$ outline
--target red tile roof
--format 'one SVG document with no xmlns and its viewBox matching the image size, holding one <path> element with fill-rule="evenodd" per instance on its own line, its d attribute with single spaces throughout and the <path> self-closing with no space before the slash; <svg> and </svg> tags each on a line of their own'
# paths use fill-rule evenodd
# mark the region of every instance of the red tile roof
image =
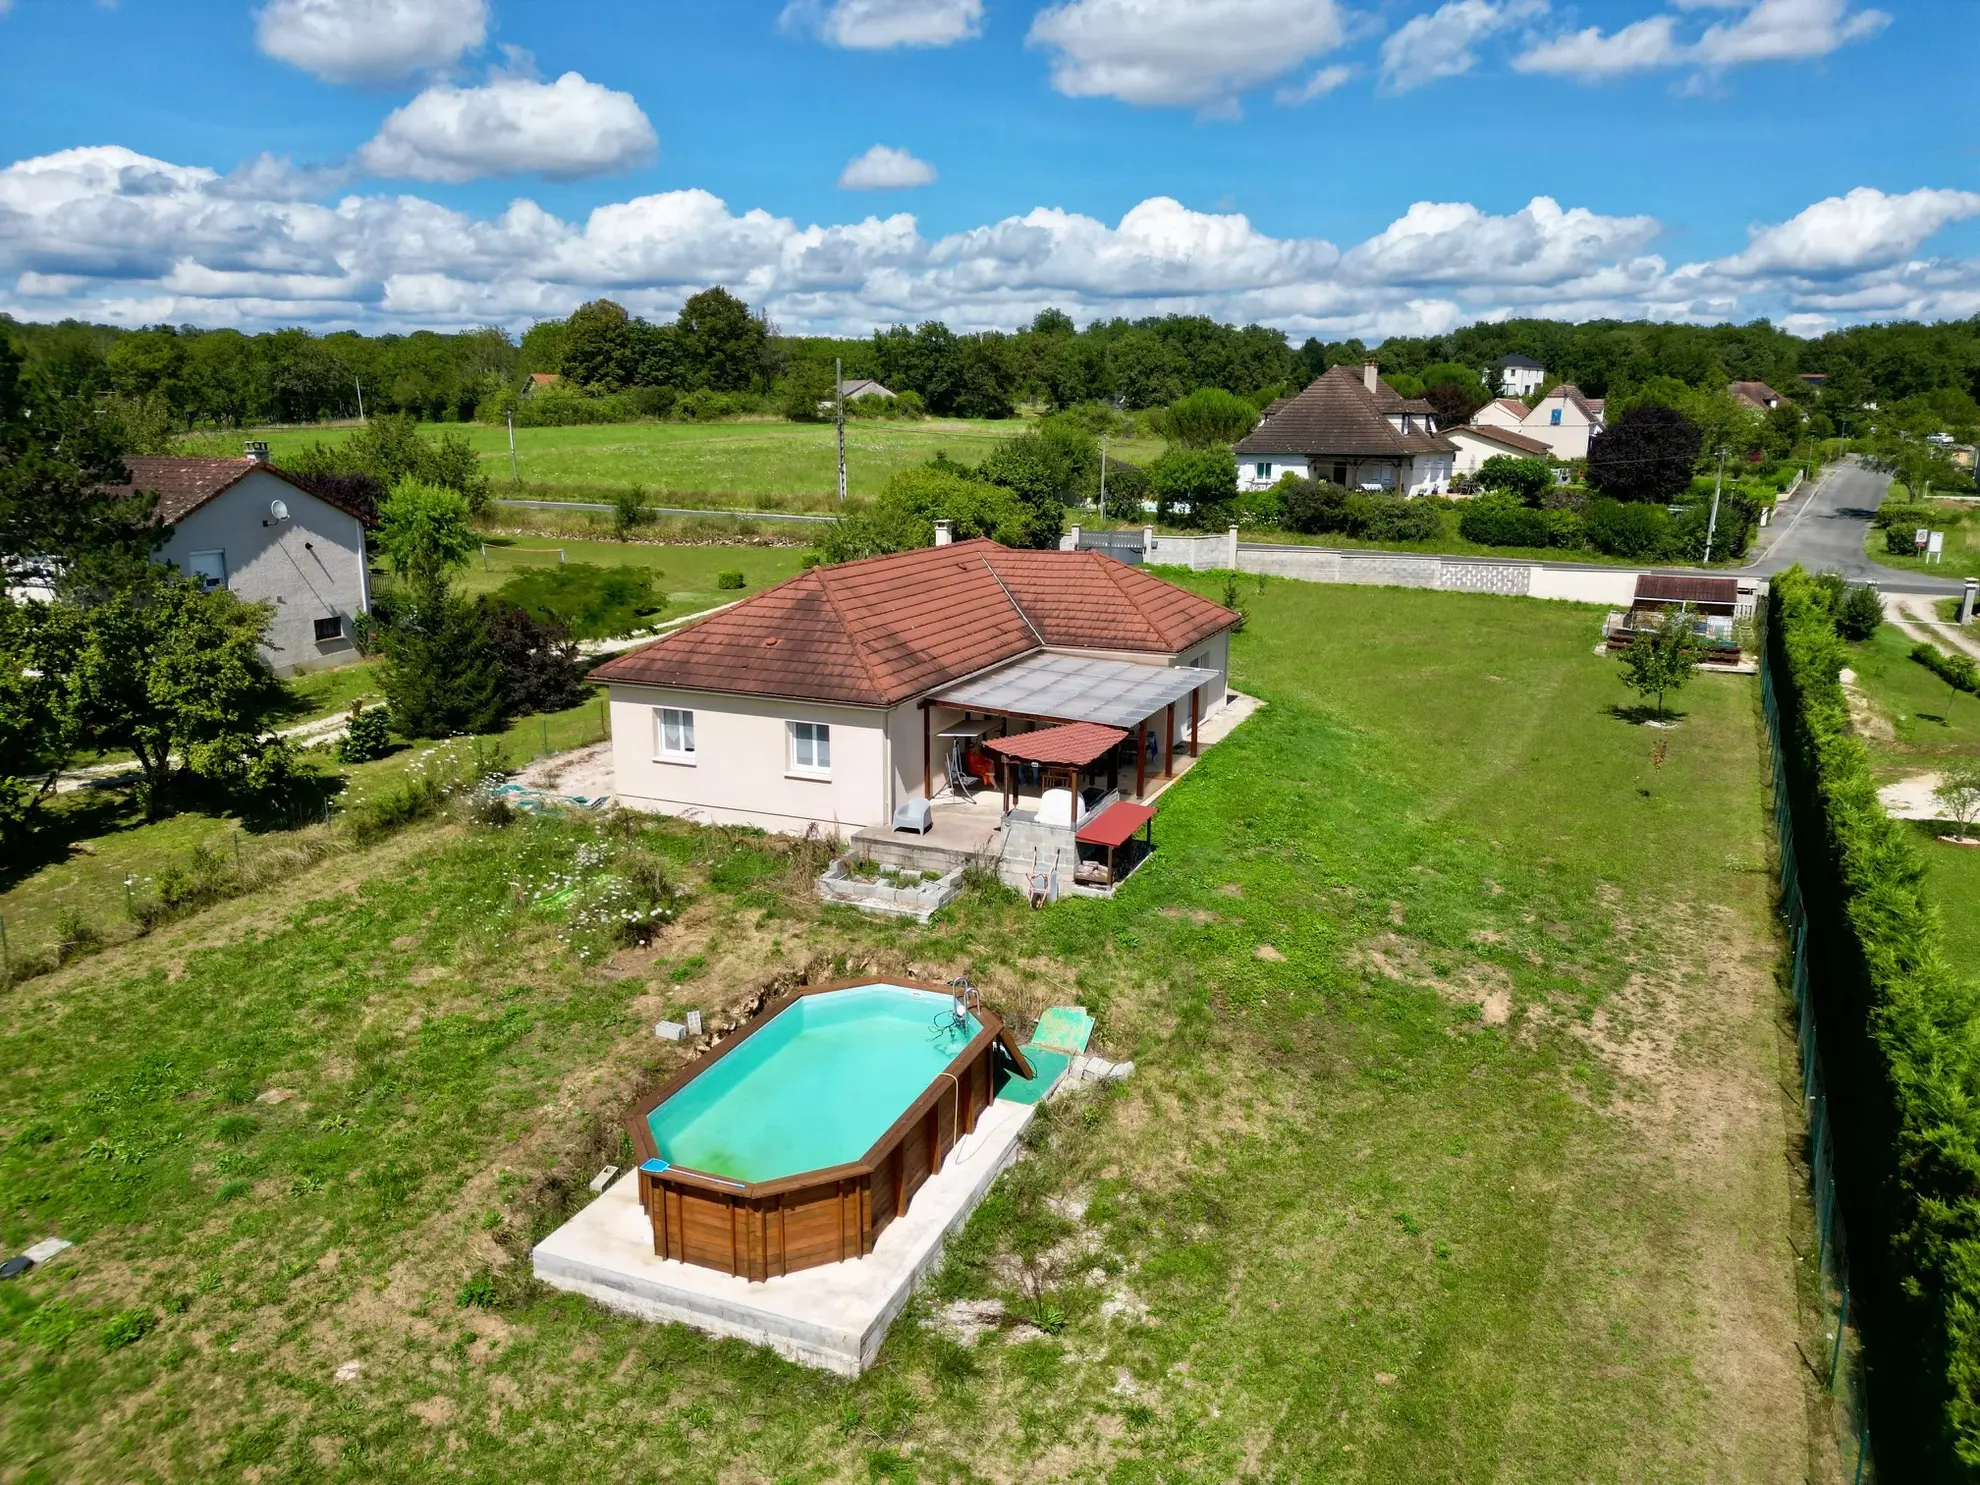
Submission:
<svg viewBox="0 0 1980 1485">
<path fill-rule="evenodd" d="M 1657 574 L 1641 574 L 1636 581 L 1635 598 L 1638 602 L 1648 601 L 1737 605 L 1739 594 L 1739 582 L 1733 578 L 1695 577 Z"/>
<path fill-rule="evenodd" d="M 1084 766 L 1098 760 L 1128 737 L 1126 730 L 1089 722 L 1078 722 L 1045 728 L 1002 738 L 986 740 L 983 747 L 1004 757 L 1046 764 Z"/>
<path fill-rule="evenodd" d="M 132 456 L 122 460 L 132 476 L 130 484 L 105 486 L 110 492 L 157 492 L 156 518 L 162 523 L 170 524 L 178 522 L 260 469 L 301 491 L 363 520 L 364 514 L 338 499 L 311 491 L 280 470 L 247 457 L 225 458 L 161 456 Z"/>
<path fill-rule="evenodd" d="M 1044 647 L 1174 654 L 1229 627 L 1238 616 L 1209 600 L 1096 552 L 1024 551 L 975 540 L 809 570 L 673 635 L 608 661 L 591 673 L 597 681 L 885 707 Z"/>
<path fill-rule="evenodd" d="M 1156 812 L 1154 806 L 1123 800 L 1114 804 L 1077 833 L 1076 840 L 1080 843 L 1111 848 L 1121 847 L 1140 828 L 1154 818 Z"/>
</svg>

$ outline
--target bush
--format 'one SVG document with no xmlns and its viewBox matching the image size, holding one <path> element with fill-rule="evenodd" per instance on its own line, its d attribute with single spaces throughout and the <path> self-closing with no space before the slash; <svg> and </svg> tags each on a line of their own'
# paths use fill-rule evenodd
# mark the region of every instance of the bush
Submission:
<svg viewBox="0 0 1980 1485">
<path fill-rule="evenodd" d="M 1329 482 L 1309 480 L 1288 474 L 1278 483 L 1286 523 L 1290 529 L 1303 534 L 1319 534 L 1347 531 L 1349 490 Z"/>
<path fill-rule="evenodd" d="M 1847 640 L 1860 642 L 1873 637 L 1883 623 L 1884 615 L 1882 600 L 1874 585 L 1865 584 L 1853 587 L 1837 611 L 1835 621 L 1839 632 Z"/>
<path fill-rule="evenodd" d="M 1349 512 L 1353 534 L 1368 540 L 1398 542 L 1433 540 L 1444 532 L 1443 509 L 1426 499 L 1413 499 L 1400 496 L 1357 493 L 1349 497 Z"/>
<path fill-rule="evenodd" d="M 1538 458 L 1519 458 L 1503 455 L 1494 455 L 1484 461 L 1476 476 L 1476 484 L 1483 490 L 1502 493 L 1529 505 L 1535 505 L 1554 483 L 1552 467 L 1547 460 Z"/>
<path fill-rule="evenodd" d="M 1587 516 L 1587 538 L 1596 550 L 1609 555 L 1651 560 L 1662 558 L 1673 541 L 1673 521 L 1668 511 L 1662 506 L 1597 499 L 1590 501 Z"/>
<path fill-rule="evenodd" d="M 1834 630 L 1831 598 L 1797 566 L 1771 580 L 1768 643 L 1785 726 L 1783 743 L 1800 844 L 1801 881 L 1808 898 L 1810 950 L 1832 1097 L 1858 1115 L 1835 1123 L 1840 1175 L 1860 1192 L 1856 1207 L 1871 1230 L 1852 1229 L 1851 1251 L 1889 1344 L 1876 1361 L 1895 1410 L 1908 1403 L 1936 1428 L 1886 1428 L 1895 1450 L 1914 1451 L 1910 1469 L 1879 1459 L 1895 1478 L 1951 1478 L 1941 1439 L 1969 1466 L 1980 1462 L 1980 1272 L 1970 1256 L 1980 1250 L 1980 1101 L 1980 995 L 1947 961 L 1939 912 L 1929 899 L 1911 825 L 1888 817 L 1878 802 L 1872 755 L 1853 729 L 1839 674 L 1848 656 Z"/>
<path fill-rule="evenodd" d="M 105 1351 L 113 1351 L 135 1344 L 156 1327 L 157 1319 L 153 1312 L 145 1307 L 131 1307 L 118 1312 L 104 1325 L 100 1335 L 101 1344 Z"/>
<path fill-rule="evenodd" d="M 1225 509 L 1228 524 L 1234 524 L 1243 530 L 1277 529 L 1284 527 L 1285 511 L 1281 490 L 1277 485 L 1261 490 L 1240 490 Z"/>
<path fill-rule="evenodd" d="M 497 688 L 501 714 L 510 717 L 567 710 L 585 700 L 584 665 L 568 625 L 554 615 L 540 618 L 524 609 L 482 599 L 482 619 L 497 671 Z"/>
<path fill-rule="evenodd" d="M 399 731 L 408 738 L 436 738 L 492 731 L 501 718 L 500 666 L 492 648 L 484 609 L 445 591 L 435 591 L 417 605 L 408 603 L 388 634 L 381 683 Z"/>
<path fill-rule="evenodd" d="M 1514 547 L 1569 547 L 1579 545 L 1583 535 L 1581 520 L 1570 512 L 1532 508 L 1506 495 L 1487 495 L 1467 503 L 1459 516 L 1458 530 L 1465 539 L 1484 545 Z"/>
<path fill-rule="evenodd" d="M 1921 642 L 1910 649 L 1910 658 L 1931 671 L 1955 690 L 1980 695 L 1980 669 L 1971 658 L 1963 655 L 1947 655 L 1928 643 Z"/>
<path fill-rule="evenodd" d="M 1145 471 L 1135 466 L 1124 464 L 1111 464 L 1107 476 L 1106 513 L 1115 520 L 1140 524 L 1147 519 L 1146 503 L 1152 498 L 1150 481 Z"/>
<path fill-rule="evenodd" d="M 1916 555 L 1918 551 L 1915 535 L 1916 528 L 1908 526 L 1891 525 L 1884 530 L 1886 551 L 1890 555 Z"/>
<path fill-rule="evenodd" d="M 372 761 L 385 756 L 390 750 L 390 713 L 382 707 L 365 708 L 361 701 L 353 705 L 344 735 L 339 739 L 337 755 L 341 762 L 352 764 Z"/>
<path fill-rule="evenodd" d="M 1231 445 L 1245 437 L 1259 422 L 1259 413 L 1251 404 L 1220 388 L 1204 388 L 1172 403 L 1161 416 L 1160 429 L 1168 439 L 1190 448 L 1205 449 Z"/>
<path fill-rule="evenodd" d="M 742 590 L 746 586 L 744 574 L 739 570 L 723 570 L 716 575 L 716 589 L 722 591 Z"/>
</svg>

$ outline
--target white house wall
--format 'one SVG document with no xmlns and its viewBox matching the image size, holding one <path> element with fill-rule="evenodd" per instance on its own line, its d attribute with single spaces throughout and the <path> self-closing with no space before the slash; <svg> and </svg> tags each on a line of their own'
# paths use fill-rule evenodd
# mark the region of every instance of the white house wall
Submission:
<svg viewBox="0 0 1980 1485">
<path fill-rule="evenodd" d="M 227 587 L 243 601 L 270 603 L 274 612 L 263 654 L 280 674 L 347 663 L 360 658 L 350 638 L 350 621 L 369 607 L 363 529 L 357 518 L 272 475 L 257 470 L 178 523 L 158 559 L 190 572 L 194 554 L 223 552 Z M 320 641 L 315 636 L 316 620 L 338 617 L 341 637 Z M 286 506 L 290 518 L 275 523 L 269 511 L 277 499 Z"/>
<path fill-rule="evenodd" d="M 1248 457 L 1238 465 L 1238 483 L 1241 490 L 1255 491 L 1269 488 L 1286 473 L 1295 473 L 1333 482 L 1337 468 L 1345 465 L 1345 487 L 1355 489 L 1364 484 L 1376 484 L 1387 490 L 1413 496 L 1446 492 L 1454 471 L 1450 455 L 1432 455 L 1403 460 L 1400 468 L 1394 459 L 1330 459 L 1324 456 L 1310 460 L 1304 455 L 1275 454 Z M 1257 473 L 1261 467 L 1272 471 L 1269 477 Z"/>
<path fill-rule="evenodd" d="M 713 823 L 748 825 L 779 833 L 801 834 L 811 827 L 844 835 L 890 819 L 887 714 L 874 709 L 616 684 L 609 688 L 616 798 L 626 807 Z M 831 778 L 799 777 L 790 766 L 788 723 L 823 723 L 831 727 Z M 692 764 L 660 759 L 656 707 L 690 709 L 695 715 L 696 753 Z"/>
</svg>

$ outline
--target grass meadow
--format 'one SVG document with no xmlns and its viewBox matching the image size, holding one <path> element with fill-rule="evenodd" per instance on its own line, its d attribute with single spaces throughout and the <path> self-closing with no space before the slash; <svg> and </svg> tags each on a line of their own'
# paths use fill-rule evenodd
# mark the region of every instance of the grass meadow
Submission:
<svg viewBox="0 0 1980 1485">
<path fill-rule="evenodd" d="M 832 426 L 765 419 L 696 423 L 663 422 L 515 430 L 516 462 L 512 472 L 507 428 L 447 424 L 442 431 L 465 433 L 479 453 L 498 496 L 596 501 L 632 485 L 643 489 L 652 503 L 826 513 L 837 507 L 837 436 Z M 862 498 L 877 495 L 890 474 L 944 452 L 961 462 L 978 464 L 997 442 L 1025 430 L 1024 421 L 930 420 L 917 422 L 851 421 L 846 431 L 849 494 Z M 334 443 L 350 434 L 348 427 L 263 430 L 277 464 L 292 451 L 318 440 Z M 1160 453 L 1160 442 L 1121 444 L 1117 456 L 1141 463 Z"/>
<path fill-rule="evenodd" d="M 9 1482 L 206 1480 L 987 1481 L 1831 1481 L 1837 1467 L 1798 1347 L 1819 1347 L 1791 1245 L 1807 1241 L 1790 1051 L 1780 1020 L 1755 682 L 1705 676 L 1682 694 L 1680 727 L 1658 734 L 1623 721 L 1615 663 L 1593 654 L 1594 611 L 1534 601 L 1246 580 L 1233 680 L 1268 703 L 1164 797 L 1155 856 L 1116 898 L 1029 912 L 1012 895 L 978 888 L 926 927 L 870 921 L 811 897 L 820 853 L 801 844 L 665 821 L 520 820 L 504 829 L 430 823 L 16 988 L 0 1036 L 0 1236 L 9 1250 L 58 1231 L 78 1246 L 0 1293 L 0 1478 Z M 1096 1010 L 1099 1050 L 1138 1064 L 1125 1085 L 1053 1103 L 864 1378 L 839 1381 L 744 1346 L 615 1316 L 531 1281 L 527 1249 L 575 1208 L 598 1165 L 624 1158 L 623 1106 L 686 1055 L 649 1028 L 691 1007 L 718 1018 L 780 969 L 833 976 L 912 969 L 931 978 L 968 970 L 993 1003 L 1023 1018 L 1071 1000 Z M 689 896 L 652 949 L 611 949 L 588 896 L 628 853 L 660 858 Z M 954 1299 L 1001 1297 L 1014 1321 L 969 1346 L 931 1324 Z"/>
</svg>

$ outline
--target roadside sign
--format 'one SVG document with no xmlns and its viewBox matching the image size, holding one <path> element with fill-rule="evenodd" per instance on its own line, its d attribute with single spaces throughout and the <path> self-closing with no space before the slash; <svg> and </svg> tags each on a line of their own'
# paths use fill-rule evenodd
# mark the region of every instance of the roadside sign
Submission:
<svg viewBox="0 0 1980 1485">
<path fill-rule="evenodd" d="M 1927 547 L 1930 534 L 1926 528 L 1917 528 L 1915 532 L 1915 547 L 1922 551 Z"/>
<path fill-rule="evenodd" d="M 1930 533 L 1928 552 L 1928 558 L 1935 558 L 1942 562 L 1945 533 L 1941 531 L 1934 531 Z"/>
</svg>

